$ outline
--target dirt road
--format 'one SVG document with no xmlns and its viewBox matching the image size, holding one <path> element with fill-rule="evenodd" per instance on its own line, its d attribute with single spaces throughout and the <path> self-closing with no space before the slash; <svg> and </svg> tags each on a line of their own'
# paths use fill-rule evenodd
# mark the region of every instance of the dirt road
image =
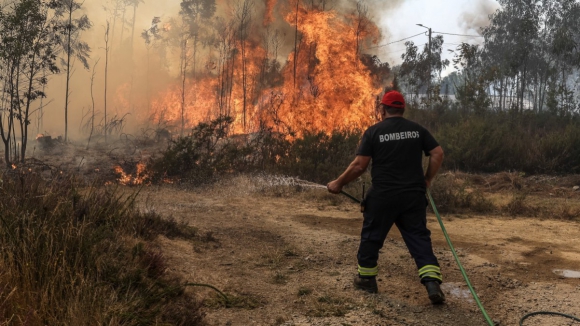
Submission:
<svg viewBox="0 0 580 326">
<path fill-rule="evenodd" d="M 371 295 L 352 289 L 352 279 L 356 271 L 356 253 L 362 218 L 356 205 L 343 198 L 332 197 L 321 190 L 295 191 L 262 191 L 240 180 L 230 184 L 189 191 L 166 186 L 146 189 L 141 197 L 141 205 L 199 228 L 200 238 L 193 242 L 159 239 L 169 263 L 169 272 L 179 274 L 189 281 L 212 284 L 228 293 L 233 307 L 225 308 L 211 290 L 192 288 L 199 296 L 207 299 L 207 322 L 213 325 L 487 325 L 466 288 L 434 216 L 429 216 L 429 226 L 433 233 L 434 247 L 441 264 L 445 279 L 443 288 L 447 296 L 446 304 L 432 307 L 418 279 L 416 268 L 396 228 L 389 235 L 380 258 L 379 294 Z M 521 316 L 531 311 L 550 310 L 580 316 L 580 279 L 564 278 L 554 273 L 554 269 L 580 271 L 580 226 L 578 222 L 487 216 L 454 216 L 444 216 L 445 224 L 470 278 L 490 316 L 502 325 L 517 325 Z M 573 325 L 568 319 L 535 317 L 528 320 L 525 325 Z"/>
</svg>

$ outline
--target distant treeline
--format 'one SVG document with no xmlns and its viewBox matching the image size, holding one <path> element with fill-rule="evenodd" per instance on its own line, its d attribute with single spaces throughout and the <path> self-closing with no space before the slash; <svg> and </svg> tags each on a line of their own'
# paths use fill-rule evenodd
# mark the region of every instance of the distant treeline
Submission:
<svg viewBox="0 0 580 326">
<path fill-rule="evenodd" d="M 442 59 L 443 35 L 434 35 L 430 51 L 426 44 L 422 51 L 412 42 L 406 42 L 407 50 L 402 56 L 403 64 L 393 69 L 397 75 L 395 86 L 410 94 L 430 94 L 424 97 L 412 96 L 412 101 L 423 107 L 432 107 L 445 101 L 442 94 L 454 94 L 461 108 L 466 112 L 479 113 L 491 110 L 522 112 L 528 110 L 538 113 L 549 112 L 560 116 L 578 115 L 580 108 L 580 2 L 573 0 L 547 0 L 541 1 L 499 0 L 501 8 L 491 15 L 489 27 L 482 28 L 483 41 L 481 45 L 462 44 L 457 47 L 452 61 Z M 451 64 L 458 71 L 441 80 L 441 72 Z"/>
</svg>

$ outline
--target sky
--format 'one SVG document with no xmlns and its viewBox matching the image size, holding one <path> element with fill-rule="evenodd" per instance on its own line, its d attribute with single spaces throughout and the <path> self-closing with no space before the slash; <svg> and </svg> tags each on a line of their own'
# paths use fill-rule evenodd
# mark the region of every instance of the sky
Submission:
<svg viewBox="0 0 580 326">
<path fill-rule="evenodd" d="M 479 28 L 488 24 L 488 16 L 500 7 L 496 0 L 446 0 L 442 1 L 424 0 L 406 0 L 394 9 L 384 13 L 378 10 L 375 18 L 385 37 L 380 44 L 384 44 L 399 40 L 423 32 L 428 32 L 425 28 L 415 25 L 422 24 L 430 28 L 434 31 L 457 34 L 479 35 Z M 401 57 L 405 49 L 405 41 L 381 47 L 378 55 L 382 60 L 394 65 L 402 63 Z M 451 60 L 454 55 L 447 53 L 448 49 L 454 50 L 457 44 L 464 42 L 472 44 L 480 44 L 484 38 L 478 37 L 467 37 L 444 35 L 444 57 Z M 421 35 L 409 40 L 417 44 L 424 44 L 428 42 L 428 35 Z M 450 73 L 454 69 L 450 66 L 443 75 Z M 382 2 L 388 4 L 390 0 Z"/>
</svg>

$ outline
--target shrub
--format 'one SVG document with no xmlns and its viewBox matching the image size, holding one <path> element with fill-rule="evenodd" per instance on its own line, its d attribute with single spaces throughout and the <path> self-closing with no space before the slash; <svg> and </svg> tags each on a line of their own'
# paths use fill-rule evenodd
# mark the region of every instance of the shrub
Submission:
<svg viewBox="0 0 580 326">
<path fill-rule="evenodd" d="M 27 172 L 3 176 L 0 195 L 3 199 L 0 203 L 0 244 L 3 249 L 0 259 L 0 323 L 17 320 L 24 325 L 93 325 L 102 324 L 151 325 L 161 323 L 177 325 L 201 325 L 203 315 L 199 302 L 185 293 L 180 281 L 166 276 L 164 256 L 150 241 L 160 234 L 172 237 L 191 237 L 193 230 L 179 227 L 175 222 L 166 221 L 156 214 L 142 214 L 135 209 L 134 203 L 137 193 L 127 195 L 108 187 L 97 187 L 82 188 L 73 176 L 46 182 L 35 174 Z"/>
<path fill-rule="evenodd" d="M 208 123 L 201 123 L 193 129 L 190 135 L 173 139 L 167 150 L 163 152 L 161 157 L 152 160 L 148 166 L 154 181 L 159 181 L 164 178 L 172 178 L 183 179 L 197 184 L 211 181 L 217 175 L 226 172 L 242 172 L 247 166 L 251 165 L 247 160 L 252 152 L 251 146 L 226 138 L 229 129 L 233 121 L 232 117 L 221 117 Z"/>
<path fill-rule="evenodd" d="M 278 166 L 271 167 L 285 174 L 298 177 L 312 182 L 323 183 L 329 182 L 339 176 L 348 166 L 354 158 L 357 147 L 361 137 L 361 133 L 357 131 L 336 131 L 329 135 L 325 133 L 306 133 L 300 138 L 294 140 L 290 145 L 287 156 L 283 157 Z"/>
<path fill-rule="evenodd" d="M 452 174 L 444 174 L 437 177 L 430 190 L 439 212 L 444 213 L 463 213 L 469 211 L 479 213 L 487 213 L 496 209 L 492 202 L 485 198 L 478 188 L 468 188 L 469 184 L 464 180 L 458 179 Z"/>
<path fill-rule="evenodd" d="M 253 134 L 226 136 L 233 120 L 229 117 L 222 117 L 207 123 L 202 123 L 195 127 L 190 135 L 174 140 L 159 158 L 152 160 L 147 166 L 155 182 L 167 178 L 179 179 L 196 184 L 211 182 L 218 176 L 246 172 L 270 172 L 276 174 L 284 174 L 315 182 L 327 182 L 340 175 L 352 160 L 360 138 L 360 132 L 337 131 L 329 135 L 325 133 L 305 133 L 300 139 L 265 129 Z"/>
</svg>

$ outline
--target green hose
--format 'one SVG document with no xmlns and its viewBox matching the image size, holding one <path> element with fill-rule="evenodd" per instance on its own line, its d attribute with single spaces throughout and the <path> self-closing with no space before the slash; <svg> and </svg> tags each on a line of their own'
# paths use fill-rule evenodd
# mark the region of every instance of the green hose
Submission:
<svg viewBox="0 0 580 326">
<path fill-rule="evenodd" d="M 487 323 L 491 326 L 495 326 L 495 324 L 489 316 L 481 303 L 477 294 L 473 288 L 465 271 L 460 261 L 444 225 L 436 207 L 436 206 L 429 190 L 427 190 L 427 194 L 434 212 L 438 220 L 444 235 L 459 268 L 476 303 L 481 311 Z"/>
<path fill-rule="evenodd" d="M 539 312 L 533 312 L 526 315 L 521 318 L 519 325 L 523 326 L 524 321 L 528 318 L 537 315 L 552 315 L 564 317 L 571 319 L 575 321 L 580 322 L 580 318 L 573 316 L 561 313 L 555 312 L 541 311 L 537 311 Z"/>
<path fill-rule="evenodd" d="M 460 261 L 452 243 L 436 207 L 436 206 L 429 190 L 427 190 L 427 193 L 430 203 L 435 214 L 448 244 L 451 250 L 455 260 L 465 280 L 472 295 L 484 317 L 486 321 L 490 326 L 494 326 L 496 325 L 486 312 L 470 282 L 466 273 Z M 580 318 L 573 316 L 557 312 L 541 311 L 525 314 L 520 320 L 519 326 L 523 326 L 525 320 L 533 316 L 540 315 L 550 315 L 564 317 L 580 322 Z M 341 194 L 342 194 L 360 204 L 361 201 L 355 197 L 341 190 Z"/>
<path fill-rule="evenodd" d="M 445 228 L 439 213 L 438 212 L 436 206 L 429 190 L 427 190 L 427 194 L 434 212 L 438 220 L 445 237 L 450 247 L 454 257 L 467 284 L 478 306 L 487 322 L 490 326 L 494 326 L 495 324 L 490 318 L 484 308 L 480 301 L 467 276 L 463 267 L 460 262 L 455 250 Z M 537 315 L 549 315 L 565 317 L 580 322 L 580 319 L 574 316 L 569 315 L 557 312 L 541 311 L 525 314 L 520 320 L 519 325 L 523 326 L 524 321 L 528 318 Z"/>
</svg>

